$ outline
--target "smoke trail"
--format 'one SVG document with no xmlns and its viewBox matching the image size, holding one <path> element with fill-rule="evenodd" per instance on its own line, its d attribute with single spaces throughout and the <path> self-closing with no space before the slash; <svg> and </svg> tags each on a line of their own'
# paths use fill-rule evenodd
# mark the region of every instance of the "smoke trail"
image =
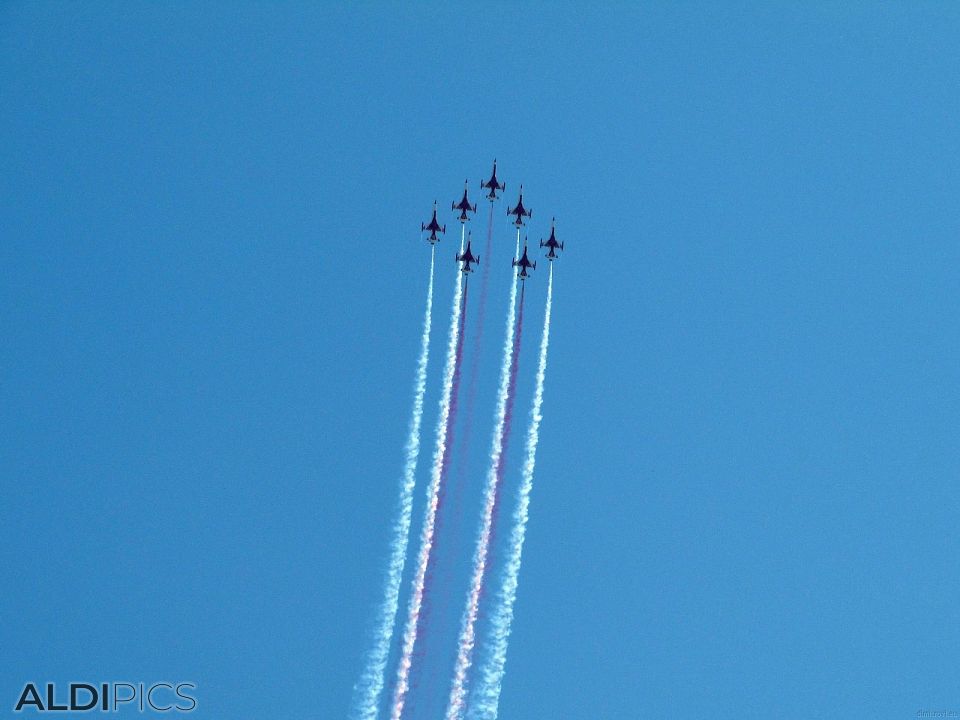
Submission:
<svg viewBox="0 0 960 720">
<path fill-rule="evenodd" d="M 469 276 L 465 276 L 464 281 L 462 298 L 460 326 L 455 358 L 455 367 L 451 392 L 449 418 L 446 429 L 445 448 L 441 465 L 439 502 L 441 507 L 447 491 L 447 480 L 450 468 L 451 452 L 454 442 L 455 425 L 458 412 L 464 339 L 464 330 L 468 300 Z M 438 526 L 442 519 L 442 515 L 438 520 Z"/>
<path fill-rule="evenodd" d="M 469 276 L 464 276 L 459 333 L 456 350 L 453 380 L 450 399 L 450 406 L 445 439 L 445 448 L 442 460 L 434 532 L 434 545 L 438 544 L 443 532 L 444 508 L 448 487 L 451 453 L 454 443 L 454 433 L 458 411 L 458 400 L 460 387 L 466 313 L 468 302 Z M 427 572 L 425 577 L 420 621 L 418 625 L 418 640 L 426 633 L 429 623 L 432 590 L 437 562 L 428 561 Z M 415 661 L 422 656 L 424 649 L 422 643 L 414 656 Z"/>
<path fill-rule="evenodd" d="M 496 720 L 516 597 L 532 487 L 544 390 L 552 305 L 553 266 L 551 262 L 548 286 L 543 331 L 540 348 L 535 390 L 525 448 L 525 456 L 517 507 L 514 513 L 514 525 L 510 536 L 507 562 L 492 619 L 489 639 L 490 645 L 489 655 L 482 669 L 475 707 L 476 713 L 471 712 L 471 716 L 492 720 Z"/>
<path fill-rule="evenodd" d="M 454 676 L 445 720 L 455 720 L 461 715 L 466 694 L 467 674 L 471 664 L 475 640 L 475 628 L 490 542 L 494 514 L 504 467 L 505 448 L 509 434 L 522 328 L 522 296 L 516 334 L 514 338 L 514 316 L 517 280 L 512 279 L 503 362 L 501 370 L 496 420 L 484 498 L 484 510 L 473 562 L 473 571 L 466 606 L 462 618 Z M 518 228 L 516 255 L 519 253 L 519 232 Z"/>
<path fill-rule="evenodd" d="M 492 250 L 493 220 L 493 204 L 491 201 L 488 222 L 488 230 L 484 255 L 485 259 L 482 271 L 482 281 L 475 325 L 473 344 L 473 354 L 467 375 L 468 382 L 464 421 L 457 470 L 458 486 L 462 487 L 469 458 L 469 450 L 472 431 L 473 408 L 475 403 L 477 387 L 478 367 L 481 351 L 489 275 L 490 261 Z"/>
<path fill-rule="evenodd" d="M 456 371 L 457 349 L 459 336 L 462 292 L 462 274 L 458 267 L 453 303 L 442 392 L 430 484 L 427 491 L 427 502 L 424 523 L 422 528 L 416 573 L 412 585 L 412 591 L 404 634 L 391 712 L 391 720 L 400 720 L 409 687 L 409 677 L 423 596 L 425 579 L 432 547 L 442 468 L 447 449 L 446 442 L 450 413 L 451 395 Z M 461 253 L 464 245 L 464 229 L 462 225 Z"/>
<path fill-rule="evenodd" d="M 372 720 L 376 718 L 390 647 L 394 632 L 399 603 L 399 594 L 409 538 L 412 515 L 412 498 L 415 485 L 415 474 L 420 448 L 420 433 L 427 377 L 433 297 L 435 252 L 431 249 L 430 272 L 420 351 L 415 378 L 414 400 L 405 450 L 404 468 L 400 486 L 399 513 L 393 525 L 390 556 L 384 590 L 374 637 L 374 644 L 366 660 L 366 665 L 354 692 L 353 717 L 363 720 Z"/>
</svg>

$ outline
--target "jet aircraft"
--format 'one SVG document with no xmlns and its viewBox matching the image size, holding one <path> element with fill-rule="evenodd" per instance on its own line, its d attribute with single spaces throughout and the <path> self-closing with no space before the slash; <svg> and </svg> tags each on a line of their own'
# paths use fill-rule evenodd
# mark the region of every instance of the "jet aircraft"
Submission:
<svg viewBox="0 0 960 720">
<path fill-rule="evenodd" d="M 500 183 L 497 178 L 496 169 L 496 158 L 494 161 L 492 175 L 489 181 L 485 182 L 481 182 L 481 188 L 488 189 L 490 192 L 485 196 L 492 202 L 499 198 L 496 192 L 505 190 L 505 183 Z"/>
<path fill-rule="evenodd" d="M 529 277 L 529 270 L 536 268 L 536 261 L 531 262 L 528 258 L 526 240 L 525 242 L 523 254 L 519 260 L 513 259 L 511 264 L 515 267 L 520 267 L 517 277 L 523 281 Z"/>
<path fill-rule="evenodd" d="M 432 232 L 427 239 L 432 245 L 436 243 L 441 239 L 437 236 L 437 232 L 445 233 L 445 225 L 441 226 L 437 220 L 437 201 L 434 202 L 433 215 L 429 224 L 421 224 L 421 232 L 428 230 Z"/>
<path fill-rule="evenodd" d="M 461 223 L 466 223 L 469 219 L 467 212 L 476 212 L 477 206 L 469 203 L 467 195 L 467 188 L 468 184 L 466 180 L 463 196 L 459 203 L 452 203 L 452 210 L 460 210 L 461 212 L 459 219 Z"/>
<path fill-rule="evenodd" d="M 463 266 L 461 270 L 464 273 L 473 272 L 473 268 L 470 267 L 471 263 L 479 264 L 479 257 L 473 256 L 471 249 L 471 242 L 468 234 L 468 239 L 466 249 L 464 253 L 456 253 L 456 262 L 462 262 Z"/>
<path fill-rule="evenodd" d="M 507 209 L 507 214 L 516 216 L 513 224 L 519 228 L 524 225 L 523 218 L 525 217 L 529 218 L 532 217 L 532 212 L 523 206 L 522 195 L 522 185 L 521 183 L 519 198 L 516 206 L 512 209 Z"/>
<path fill-rule="evenodd" d="M 557 241 L 555 237 L 555 218 L 552 218 L 551 223 L 551 230 L 550 237 L 545 241 L 541 239 L 540 243 L 540 247 L 545 247 L 549 248 L 546 258 L 551 262 L 559 257 L 556 251 L 564 249 L 564 243 Z"/>
</svg>

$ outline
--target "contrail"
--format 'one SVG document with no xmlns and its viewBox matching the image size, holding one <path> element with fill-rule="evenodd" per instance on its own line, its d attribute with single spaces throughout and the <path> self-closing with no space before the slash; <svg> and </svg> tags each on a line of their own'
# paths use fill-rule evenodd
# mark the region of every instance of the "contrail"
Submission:
<svg viewBox="0 0 960 720">
<path fill-rule="evenodd" d="M 392 720 L 400 720 L 409 687 L 409 677 L 423 596 L 425 580 L 432 547 L 442 470 L 447 449 L 447 430 L 450 418 L 451 397 L 457 365 L 457 350 L 460 326 L 461 302 L 463 288 L 462 275 L 458 267 L 453 303 L 442 392 L 430 484 L 427 491 L 427 501 L 424 523 L 421 530 L 420 547 L 401 651 L 391 713 Z M 464 245 L 464 229 L 462 225 L 461 242 L 461 253 Z"/>
<path fill-rule="evenodd" d="M 532 488 L 544 390 L 552 305 L 553 266 L 551 262 L 544 321 L 530 422 L 526 439 L 525 454 L 517 507 L 514 513 L 514 525 L 510 536 L 508 557 L 496 606 L 493 612 L 489 634 L 489 654 L 482 668 L 475 704 L 471 708 L 471 716 L 488 720 L 496 720 L 516 596 Z"/>
<path fill-rule="evenodd" d="M 516 335 L 514 338 L 514 318 L 517 282 L 514 277 L 511 286 L 503 359 L 501 369 L 495 426 L 484 497 L 484 509 L 481 526 L 473 561 L 473 571 L 466 606 L 462 618 L 454 676 L 445 720 L 457 720 L 462 713 L 466 694 L 467 676 L 471 663 L 475 641 L 475 628 L 490 542 L 495 508 L 504 467 L 504 451 L 509 432 L 516 378 L 516 372 L 522 328 L 522 296 Z M 519 252 L 519 232 L 518 228 L 515 258 Z"/>
<path fill-rule="evenodd" d="M 375 720 L 383 686 L 390 647 L 394 632 L 399 603 L 399 593 L 408 545 L 412 515 L 413 493 L 415 486 L 415 474 L 420 448 L 420 435 L 427 375 L 433 298 L 435 253 L 432 247 L 429 280 L 420 351 L 415 378 L 413 406 L 406 445 L 404 467 L 400 485 L 399 512 L 393 526 L 390 557 L 384 589 L 384 598 L 379 610 L 373 646 L 367 658 L 365 667 L 354 693 L 353 717 L 362 720 Z"/>
</svg>

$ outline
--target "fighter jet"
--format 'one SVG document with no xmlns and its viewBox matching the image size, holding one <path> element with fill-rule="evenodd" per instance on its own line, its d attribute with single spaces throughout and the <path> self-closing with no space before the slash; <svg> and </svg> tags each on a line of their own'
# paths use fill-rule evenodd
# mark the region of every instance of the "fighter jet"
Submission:
<svg viewBox="0 0 960 720">
<path fill-rule="evenodd" d="M 452 203 L 452 209 L 462 211 L 459 217 L 460 223 L 466 223 L 469 219 L 467 212 L 476 212 L 476 205 L 471 205 L 468 200 L 467 195 L 467 181 L 465 181 L 465 186 L 463 196 L 459 203 Z"/>
<path fill-rule="evenodd" d="M 555 237 L 555 218 L 552 218 L 551 225 L 551 233 L 549 238 L 545 241 L 541 239 L 540 244 L 540 248 L 545 246 L 549 248 L 546 258 L 551 262 L 559 257 L 556 251 L 564 249 L 564 243 L 557 241 Z"/>
<path fill-rule="evenodd" d="M 489 181 L 485 182 L 481 182 L 481 188 L 489 189 L 489 193 L 485 196 L 492 202 L 499 198 L 496 192 L 505 190 L 505 183 L 499 183 L 496 173 L 496 158 L 493 165 L 493 172 Z"/>
<path fill-rule="evenodd" d="M 473 272 L 473 268 L 469 267 L 471 263 L 479 264 L 479 258 L 472 255 L 470 238 L 468 234 L 468 240 L 466 250 L 464 253 L 456 253 L 456 262 L 462 262 L 463 266 L 461 272 L 465 273 L 469 272 Z"/>
<path fill-rule="evenodd" d="M 441 226 L 437 220 L 437 201 L 434 202 L 433 215 L 429 224 L 421 224 L 421 232 L 428 230 L 431 232 L 430 236 L 426 239 L 432 244 L 436 243 L 441 239 L 437 236 L 437 232 L 445 233 L 445 225 Z"/>
<path fill-rule="evenodd" d="M 526 241 L 525 240 L 524 250 L 520 260 L 513 259 L 511 264 L 515 267 L 520 267 L 517 277 L 523 281 L 529 277 L 529 269 L 536 269 L 536 262 L 531 262 L 528 258 Z"/>
<path fill-rule="evenodd" d="M 517 205 L 512 209 L 507 210 L 507 215 L 515 215 L 516 218 L 513 224 L 519 228 L 524 225 L 523 220 L 524 216 L 528 218 L 532 217 L 532 212 L 524 208 L 522 200 L 522 183 L 520 189 L 520 193 Z"/>
</svg>

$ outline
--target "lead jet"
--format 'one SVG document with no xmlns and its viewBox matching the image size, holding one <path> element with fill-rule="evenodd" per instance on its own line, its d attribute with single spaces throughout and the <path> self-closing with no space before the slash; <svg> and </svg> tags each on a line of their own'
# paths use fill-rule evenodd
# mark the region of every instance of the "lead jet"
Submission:
<svg viewBox="0 0 960 720">
<path fill-rule="evenodd" d="M 525 242 L 523 254 L 519 260 L 513 259 L 511 264 L 515 267 L 520 267 L 517 277 L 523 281 L 529 277 L 529 270 L 536 268 L 536 261 L 532 262 L 528 259 L 526 240 Z"/>
<path fill-rule="evenodd" d="M 470 238 L 468 234 L 468 240 L 466 250 L 464 253 L 456 253 L 456 262 L 462 262 L 463 266 L 461 272 L 465 273 L 469 272 L 473 272 L 473 268 L 469 267 L 471 263 L 479 264 L 479 258 L 472 255 Z"/>
<path fill-rule="evenodd" d="M 519 228 L 524 225 L 523 220 L 524 216 L 528 218 L 532 217 L 532 211 L 528 210 L 523 206 L 522 197 L 522 185 L 521 183 L 519 198 L 516 206 L 512 209 L 507 209 L 507 214 L 516 216 L 515 220 L 513 224 Z"/>
<path fill-rule="evenodd" d="M 452 209 L 462 211 L 459 217 L 460 223 L 466 223 L 469 219 L 467 212 L 476 212 L 477 206 L 469 203 L 467 195 L 467 188 L 468 184 L 466 180 L 463 196 L 459 203 L 452 203 Z"/>
<path fill-rule="evenodd" d="M 551 262 L 559 257 L 556 251 L 564 249 L 564 243 L 557 241 L 555 237 L 555 218 L 552 218 L 551 225 L 551 233 L 549 238 L 545 241 L 541 239 L 540 243 L 540 247 L 545 247 L 549 248 L 548 252 L 545 257 Z"/>
<path fill-rule="evenodd" d="M 500 183 L 497 178 L 496 171 L 496 158 L 494 161 L 492 175 L 489 181 L 485 182 L 481 182 L 481 188 L 488 189 L 490 192 L 485 196 L 492 202 L 499 198 L 496 192 L 505 190 L 505 183 Z"/>
<path fill-rule="evenodd" d="M 428 230 L 432 233 L 430 235 L 427 239 L 432 245 L 438 242 L 441 239 L 437 236 L 437 232 L 445 233 L 445 225 L 441 226 L 437 220 L 437 201 L 434 202 L 433 215 L 429 224 L 421 224 L 421 232 Z"/>
</svg>

